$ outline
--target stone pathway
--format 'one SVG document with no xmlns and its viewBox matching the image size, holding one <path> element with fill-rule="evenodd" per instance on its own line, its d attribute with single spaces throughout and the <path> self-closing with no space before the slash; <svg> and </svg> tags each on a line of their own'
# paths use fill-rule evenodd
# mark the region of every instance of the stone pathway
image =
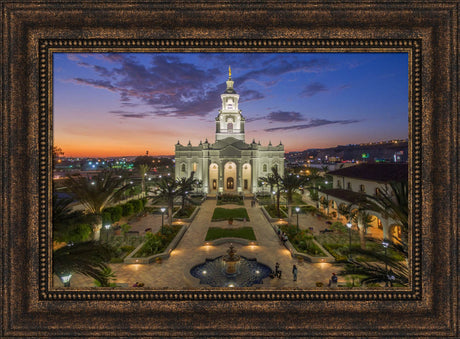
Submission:
<svg viewBox="0 0 460 339">
<path fill-rule="evenodd" d="M 255 285 L 251 288 L 266 289 L 310 289 L 315 287 L 317 282 L 322 282 L 326 285 L 333 271 L 338 272 L 340 268 L 330 264 L 324 263 L 313 264 L 305 262 L 300 263 L 291 257 L 290 253 L 279 240 L 271 225 L 266 219 L 258 205 L 251 207 L 251 199 L 246 199 L 245 204 L 250 220 L 245 222 L 235 220 L 232 226 L 228 225 L 227 221 L 217 222 L 210 222 L 217 200 L 207 200 L 202 204 L 199 212 L 191 224 L 176 248 L 171 252 L 171 256 L 160 264 L 154 263 L 149 265 L 131 264 L 111 264 L 110 266 L 115 273 L 117 283 L 123 283 L 131 286 L 136 282 L 142 282 L 146 287 L 156 289 L 195 289 L 199 288 L 210 289 L 211 287 L 199 284 L 199 279 L 193 277 L 189 272 L 192 267 L 205 261 L 206 258 L 214 258 L 226 254 L 229 244 L 214 246 L 205 245 L 204 239 L 208 228 L 213 226 L 228 227 L 240 227 L 244 225 L 253 227 L 257 241 L 257 245 L 244 246 L 239 244 L 233 244 L 238 254 L 250 258 L 255 258 L 260 262 L 274 269 L 275 263 L 279 262 L 283 273 L 281 279 L 275 278 L 265 278 L 262 285 Z M 133 224 L 132 230 L 139 230 L 141 235 L 148 226 L 155 232 L 161 227 L 161 215 L 150 215 Z M 299 225 L 302 230 L 312 226 L 315 232 L 327 227 L 328 225 L 312 216 L 306 215 L 299 215 Z M 71 281 L 71 287 L 90 287 L 94 286 L 92 279 L 76 274 Z M 297 282 L 293 282 L 292 269 L 293 264 L 297 264 L 298 272 Z M 55 286 L 62 286 L 58 278 L 54 277 Z M 225 205 L 222 207 L 231 208 L 242 207 L 237 205 Z M 296 221 L 295 213 L 291 221 Z"/>
</svg>

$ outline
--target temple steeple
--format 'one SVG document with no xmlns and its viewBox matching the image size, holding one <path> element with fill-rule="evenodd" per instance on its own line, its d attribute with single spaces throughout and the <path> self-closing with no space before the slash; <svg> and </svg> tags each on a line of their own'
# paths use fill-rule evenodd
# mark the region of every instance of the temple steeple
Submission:
<svg viewBox="0 0 460 339">
<path fill-rule="evenodd" d="M 226 82 L 227 87 L 225 91 L 221 96 L 222 104 L 222 108 L 219 112 L 219 114 L 216 118 L 216 141 L 231 137 L 244 141 L 245 138 L 244 133 L 244 126 L 245 120 L 238 108 L 238 104 L 239 96 L 233 88 L 234 82 L 231 77 L 231 68 L 229 65 L 228 74 L 228 79 Z"/>
</svg>

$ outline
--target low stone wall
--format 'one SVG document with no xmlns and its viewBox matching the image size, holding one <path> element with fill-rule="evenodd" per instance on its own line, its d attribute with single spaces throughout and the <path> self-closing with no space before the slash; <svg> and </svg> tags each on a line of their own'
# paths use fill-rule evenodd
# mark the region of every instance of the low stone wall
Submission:
<svg viewBox="0 0 460 339">
<path fill-rule="evenodd" d="M 183 225 L 181 229 L 178 232 L 175 237 L 169 245 L 164 252 L 160 253 L 147 257 L 134 257 L 134 254 L 138 252 L 142 247 L 146 243 L 144 242 L 142 243 L 134 250 L 124 259 L 124 263 L 129 264 L 149 264 L 153 262 L 159 258 L 163 259 L 167 259 L 172 251 L 177 245 L 184 235 L 188 228 L 188 225 Z"/>
<path fill-rule="evenodd" d="M 279 221 L 279 218 L 272 218 L 269 213 L 268 213 L 264 207 L 265 206 L 260 206 L 261 209 L 263 213 L 267 220 L 271 223 L 278 221 Z"/>
<path fill-rule="evenodd" d="M 248 245 L 257 245 L 257 242 L 254 240 L 249 240 L 241 238 L 225 237 L 226 238 L 221 238 L 211 241 L 205 241 L 205 245 L 210 245 L 215 246 L 220 245 L 226 243 L 235 243 L 247 246 Z"/>
<path fill-rule="evenodd" d="M 200 209 L 200 207 L 196 207 L 194 211 L 190 217 L 185 219 L 179 218 L 175 218 L 175 215 L 181 210 L 176 211 L 173 215 L 173 219 L 179 220 L 183 222 L 191 223 L 194 219 L 196 215 Z"/>
</svg>

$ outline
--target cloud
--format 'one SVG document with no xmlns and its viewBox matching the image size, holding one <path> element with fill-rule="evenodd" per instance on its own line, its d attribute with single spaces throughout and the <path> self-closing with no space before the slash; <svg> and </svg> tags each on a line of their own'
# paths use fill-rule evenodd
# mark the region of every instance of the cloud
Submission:
<svg viewBox="0 0 460 339">
<path fill-rule="evenodd" d="M 343 124 L 341 125 L 356 123 L 360 122 L 362 120 L 337 120 L 333 121 L 324 119 L 311 119 L 309 123 L 305 124 L 279 127 L 270 128 L 263 130 L 266 132 L 270 132 L 282 130 L 299 130 L 318 127 L 327 125 L 336 124 Z"/>
<path fill-rule="evenodd" d="M 270 112 L 266 118 L 267 120 L 275 122 L 290 122 L 303 121 L 305 120 L 299 112 L 278 111 L 274 112 Z"/>
<path fill-rule="evenodd" d="M 313 82 L 306 86 L 300 94 L 302 96 L 309 97 L 313 96 L 318 93 L 322 92 L 326 92 L 328 91 L 328 87 L 327 89 L 326 86 L 318 82 Z"/>
<path fill-rule="evenodd" d="M 129 112 L 121 110 L 111 110 L 113 111 L 109 111 L 109 113 L 118 115 L 119 116 L 123 118 L 133 118 L 140 119 L 151 116 L 151 114 L 145 113 Z"/>
</svg>

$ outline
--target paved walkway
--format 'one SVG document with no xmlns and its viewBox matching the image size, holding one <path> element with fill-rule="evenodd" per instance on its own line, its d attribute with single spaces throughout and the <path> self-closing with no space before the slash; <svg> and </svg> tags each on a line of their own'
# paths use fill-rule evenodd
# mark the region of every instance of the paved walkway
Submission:
<svg viewBox="0 0 460 339">
<path fill-rule="evenodd" d="M 266 219 L 258 205 L 251 207 L 250 199 L 246 199 L 245 203 L 250 221 L 234 221 L 233 225 L 228 225 L 228 221 L 218 222 L 210 222 L 217 200 L 207 200 L 202 204 L 199 212 L 189 227 L 176 249 L 171 252 L 171 256 L 160 264 L 154 263 L 149 265 L 131 264 L 110 264 L 116 275 L 116 283 L 123 283 L 131 286 L 136 282 L 143 282 L 145 287 L 157 289 L 183 289 L 212 288 L 206 285 L 199 285 L 199 279 L 192 277 L 189 272 L 192 267 L 205 261 L 206 258 L 214 258 L 226 254 L 229 244 L 214 246 L 205 245 L 204 241 L 208 228 L 214 226 L 238 228 L 244 225 L 253 227 L 257 241 L 257 245 L 244 246 L 239 244 L 233 244 L 238 254 L 250 258 L 255 258 L 260 262 L 274 268 L 276 262 L 280 262 L 280 268 L 283 272 L 281 279 L 265 278 L 262 285 L 256 285 L 252 288 L 273 289 L 292 288 L 309 289 L 314 288 L 317 282 L 322 282 L 326 285 L 332 273 L 340 270 L 340 268 L 326 263 L 313 264 L 304 262 L 300 263 L 291 257 L 290 253 L 279 240 L 271 225 Z M 141 235 L 146 228 L 151 228 L 154 233 L 161 227 L 161 215 L 150 215 L 134 223 L 132 230 L 139 230 Z M 315 233 L 329 225 L 310 215 L 299 215 L 299 225 L 302 230 L 313 226 Z M 89 287 L 94 286 L 92 279 L 76 274 L 71 281 L 71 287 Z M 297 282 L 293 282 L 292 269 L 294 263 L 298 267 L 298 277 Z M 59 279 L 55 277 L 55 286 L 62 286 Z M 236 208 L 242 206 L 232 205 L 223 205 L 227 208 Z M 296 222 L 295 213 L 291 221 Z"/>
</svg>

